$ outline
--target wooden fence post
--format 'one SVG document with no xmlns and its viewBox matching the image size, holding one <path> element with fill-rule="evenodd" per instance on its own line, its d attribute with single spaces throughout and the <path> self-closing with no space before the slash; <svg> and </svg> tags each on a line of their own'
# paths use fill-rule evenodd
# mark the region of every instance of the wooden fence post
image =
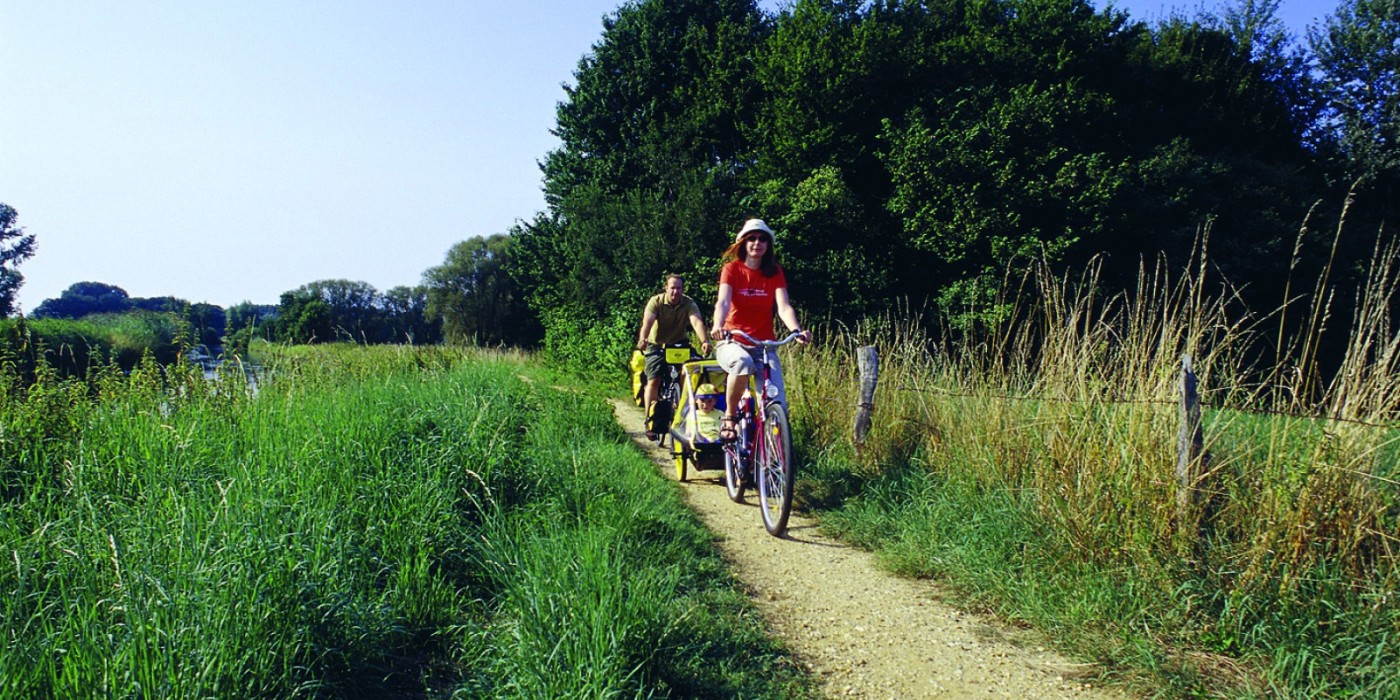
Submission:
<svg viewBox="0 0 1400 700">
<path fill-rule="evenodd" d="M 863 443 L 866 435 L 871 426 L 871 415 L 874 407 L 873 403 L 878 379 L 879 369 L 878 354 L 875 346 L 862 346 L 857 349 L 857 355 L 860 382 L 859 399 L 854 424 L 854 442 L 858 449 Z"/>
<path fill-rule="evenodd" d="M 1177 504 L 1178 523 L 1188 527 L 1196 499 L 1196 491 L 1201 474 L 1203 443 L 1202 413 L 1198 392 L 1198 380 L 1192 369 L 1190 355 L 1182 355 L 1182 390 L 1180 408 L 1181 423 L 1179 435 L 1176 474 L 1178 483 Z"/>
</svg>

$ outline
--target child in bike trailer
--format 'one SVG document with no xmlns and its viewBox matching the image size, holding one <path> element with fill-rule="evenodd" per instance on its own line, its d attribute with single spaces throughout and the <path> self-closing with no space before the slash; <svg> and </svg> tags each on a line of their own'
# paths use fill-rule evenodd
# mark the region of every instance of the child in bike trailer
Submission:
<svg viewBox="0 0 1400 700">
<path fill-rule="evenodd" d="M 775 340 L 773 317 L 775 312 L 791 332 L 798 333 L 798 343 L 806 344 L 812 342 L 812 334 L 800 327 L 796 312 L 790 301 L 784 273 L 774 254 L 775 233 L 762 219 L 749 219 L 740 229 L 733 244 L 725 250 L 711 333 L 716 340 L 722 340 L 725 330 L 741 330 L 759 342 Z M 732 340 L 724 340 L 715 347 L 715 358 L 728 372 L 725 413 L 721 425 L 721 439 L 732 440 L 737 438 L 735 416 L 749 376 L 758 371 L 758 361 L 764 350 Z M 786 403 L 782 374 L 776 356 L 770 355 L 771 371 L 770 382 L 778 389 L 778 399 Z"/>
<path fill-rule="evenodd" d="M 690 430 L 687 437 L 693 443 L 703 440 L 709 442 L 713 442 L 719 439 L 721 417 L 723 413 L 715 407 L 721 392 L 712 384 L 705 383 L 696 388 L 695 397 L 694 413 L 690 421 Z"/>
</svg>

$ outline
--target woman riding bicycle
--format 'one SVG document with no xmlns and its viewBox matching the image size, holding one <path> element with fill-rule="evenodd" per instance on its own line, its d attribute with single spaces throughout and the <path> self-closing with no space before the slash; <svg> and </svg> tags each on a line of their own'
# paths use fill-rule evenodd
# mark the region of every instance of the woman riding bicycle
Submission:
<svg viewBox="0 0 1400 700">
<path fill-rule="evenodd" d="M 762 219 L 749 219 L 741 228 L 733 244 L 726 249 L 710 336 L 720 341 L 715 348 L 715 358 L 728 372 L 725 410 L 720 433 L 722 439 L 733 440 L 736 436 L 735 414 L 749 375 L 756 373 L 756 356 L 761 350 L 724 337 L 725 330 L 740 330 L 759 341 L 774 340 L 774 312 L 792 332 L 798 333 L 798 342 L 805 344 L 812 341 L 812 332 L 801 329 L 795 309 L 790 302 L 784 273 L 774 254 L 774 233 Z M 785 402 L 781 369 L 774 357 L 770 381 L 778 388 L 780 400 Z"/>
</svg>

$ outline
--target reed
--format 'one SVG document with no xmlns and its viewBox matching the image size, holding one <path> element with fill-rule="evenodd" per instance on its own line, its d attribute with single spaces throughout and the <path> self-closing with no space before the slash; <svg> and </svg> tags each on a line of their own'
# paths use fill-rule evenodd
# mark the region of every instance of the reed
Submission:
<svg viewBox="0 0 1400 700">
<path fill-rule="evenodd" d="M 147 353 L 161 364 L 173 363 L 184 348 L 188 333 L 187 324 L 172 314 L 149 312 L 132 312 L 124 314 L 107 314 L 90 316 L 79 320 L 53 319 L 0 319 L 0 365 L 6 367 L 5 374 L 23 383 L 32 382 L 40 365 L 45 365 L 44 370 L 64 376 L 82 377 L 92 368 L 111 363 L 129 372 Z"/>
</svg>

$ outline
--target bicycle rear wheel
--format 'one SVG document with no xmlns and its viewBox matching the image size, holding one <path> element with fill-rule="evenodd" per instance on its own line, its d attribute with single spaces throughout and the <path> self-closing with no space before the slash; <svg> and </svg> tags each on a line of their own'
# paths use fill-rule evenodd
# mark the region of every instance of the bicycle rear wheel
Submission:
<svg viewBox="0 0 1400 700">
<path fill-rule="evenodd" d="M 785 407 L 777 403 L 769 403 L 764 409 L 763 435 L 759 437 L 763 444 L 758 448 L 757 475 L 761 511 L 765 527 L 769 533 L 775 536 L 782 536 L 785 532 L 791 509 L 794 480 L 790 428 Z"/>
</svg>

